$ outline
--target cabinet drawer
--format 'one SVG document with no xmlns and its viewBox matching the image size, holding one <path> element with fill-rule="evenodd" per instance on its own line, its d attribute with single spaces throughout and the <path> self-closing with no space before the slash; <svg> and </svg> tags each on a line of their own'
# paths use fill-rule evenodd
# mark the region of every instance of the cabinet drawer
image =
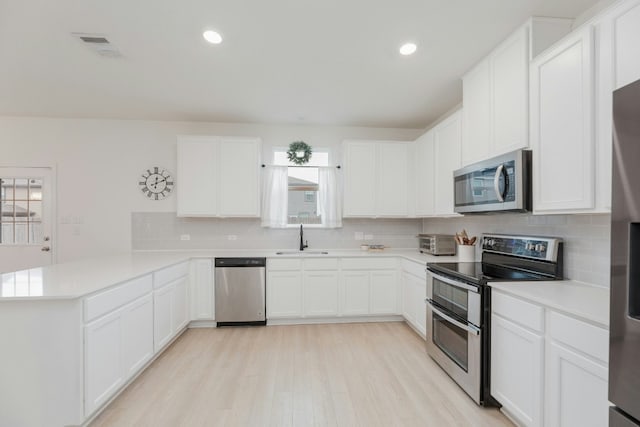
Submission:
<svg viewBox="0 0 640 427">
<path fill-rule="evenodd" d="M 269 258 L 267 261 L 267 270 L 272 271 L 290 271 L 301 270 L 302 264 L 302 260 L 298 258 L 299 259 L 289 258 L 285 258 L 273 259 Z"/>
<path fill-rule="evenodd" d="M 138 298 L 139 297 L 152 291 L 152 275 L 147 275 L 124 283 L 108 290 L 87 298 L 84 301 L 84 321 L 88 322 L 112 311 Z"/>
<path fill-rule="evenodd" d="M 547 311 L 547 323 L 549 336 L 555 340 L 574 348 L 605 363 L 608 363 L 609 337 L 609 332 L 605 329 L 553 311 Z"/>
<path fill-rule="evenodd" d="M 544 309 L 536 305 L 510 296 L 492 289 L 491 302 L 492 312 L 521 325 L 538 332 L 543 332 L 544 328 Z"/>
<path fill-rule="evenodd" d="M 303 263 L 305 270 L 338 270 L 338 260 L 335 258 L 311 258 L 309 259 L 305 259 Z"/>
<path fill-rule="evenodd" d="M 424 279 L 426 283 L 426 264 L 407 260 L 403 258 L 402 263 L 402 267 L 403 271 L 423 279 Z"/>
<path fill-rule="evenodd" d="M 346 258 L 342 259 L 342 270 L 368 270 L 391 269 L 395 269 L 397 266 L 397 259 L 394 257 L 385 258 L 387 257 L 379 257 L 374 259 L 352 258 Z"/>
<path fill-rule="evenodd" d="M 154 277 L 154 288 L 159 288 L 179 278 L 189 274 L 189 262 L 184 262 L 179 264 L 159 270 L 153 273 Z"/>
</svg>

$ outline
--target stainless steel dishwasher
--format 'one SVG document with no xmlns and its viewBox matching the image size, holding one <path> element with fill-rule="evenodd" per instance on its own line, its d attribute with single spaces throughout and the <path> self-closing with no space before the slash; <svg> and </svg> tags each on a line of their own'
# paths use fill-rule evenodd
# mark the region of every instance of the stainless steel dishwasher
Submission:
<svg viewBox="0 0 640 427">
<path fill-rule="evenodd" d="M 215 318 L 218 326 L 252 325 L 266 325 L 265 276 L 266 258 L 215 258 Z"/>
</svg>

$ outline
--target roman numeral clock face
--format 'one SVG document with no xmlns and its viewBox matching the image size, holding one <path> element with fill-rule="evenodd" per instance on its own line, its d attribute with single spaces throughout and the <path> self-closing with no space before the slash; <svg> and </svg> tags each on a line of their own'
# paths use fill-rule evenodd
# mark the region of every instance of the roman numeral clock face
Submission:
<svg viewBox="0 0 640 427">
<path fill-rule="evenodd" d="M 161 200 L 170 195 L 174 185 L 174 181 L 170 173 L 165 169 L 158 167 L 154 167 L 146 170 L 141 176 L 141 180 L 138 182 L 140 189 L 144 195 L 150 199 L 155 200 Z"/>
</svg>

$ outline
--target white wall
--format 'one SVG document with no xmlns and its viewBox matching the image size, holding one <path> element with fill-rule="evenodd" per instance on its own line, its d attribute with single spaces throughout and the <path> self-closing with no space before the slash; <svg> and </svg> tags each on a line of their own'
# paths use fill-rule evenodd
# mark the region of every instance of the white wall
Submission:
<svg viewBox="0 0 640 427">
<path fill-rule="evenodd" d="M 175 173 L 176 163 L 176 134 L 194 134 L 256 136 L 263 138 L 264 160 L 270 162 L 271 149 L 275 146 L 287 146 L 291 141 L 302 140 L 315 147 L 326 147 L 332 149 L 332 163 L 338 163 L 341 157 L 340 146 L 343 139 L 383 139 L 414 140 L 424 130 L 338 127 L 176 122 L 8 117 L 0 117 L 0 164 L 4 166 L 40 166 L 55 165 L 57 169 L 57 211 L 58 221 L 56 241 L 51 243 L 56 251 L 58 262 L 99 255 L 131 251 L 131 212 L 176 212 L 176 195 L 162 201 L 147 200 L 138 190 L 137 182 L 142 171 L 151 166 L 165 167 Z M 61 220 L 70 217 L 78 217 L 82 224 L 60 224 Z M 179 181 L 174 191 L 179 191 Z"/>
</svg>

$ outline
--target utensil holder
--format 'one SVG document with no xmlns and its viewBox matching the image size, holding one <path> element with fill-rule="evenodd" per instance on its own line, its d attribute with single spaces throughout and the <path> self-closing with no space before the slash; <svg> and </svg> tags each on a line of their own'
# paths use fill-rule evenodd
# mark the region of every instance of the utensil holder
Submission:
<svg viewBox="0 0 640 427">
<path fill-rule="evenodd" d="M 458 262 L 475 262 L 475 245 L 458 245 L 457 250 Z"/>
</svg>

